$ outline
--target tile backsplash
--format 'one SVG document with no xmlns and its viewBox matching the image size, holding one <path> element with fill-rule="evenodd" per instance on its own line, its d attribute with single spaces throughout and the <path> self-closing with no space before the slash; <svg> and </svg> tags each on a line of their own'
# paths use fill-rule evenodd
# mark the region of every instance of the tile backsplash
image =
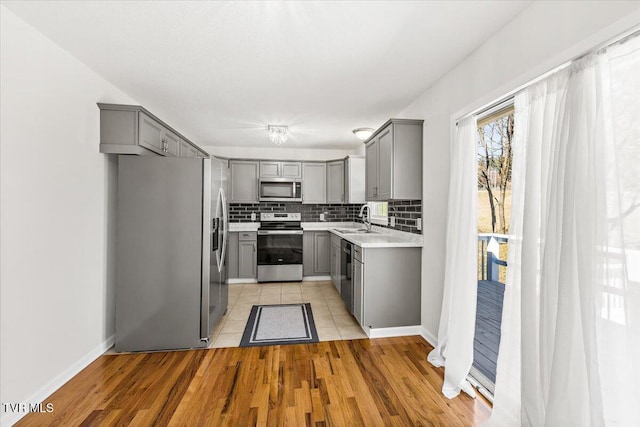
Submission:
<svg viewBox="0 0 640 427">
<path fill-rule="evenodd" d="M 301 212 L 302 222 L 320 222 L 320 214 L 325 213 L 325 222 L 363 222 L 357 215 L 362 204 L 311 204 L 289 203 L 272 203 L 230 203 L 229 217 L 231 222 L 251 222 L 251 214 L 255 212 L 257 222 L 261 212 Z M 417 229 L 416 220 L 422 217 L 422 200 L 399 200 L 389 202 L 387 215 L 396 217 L 395 227 L 386 226 L 388 228 L 422 235 L 422 231 Z"/>
<path fill-rule="evenodd" d="M 395 216 L 396 220 L 395 223 L 395 227 L 388 226 L 388 228 L 392 228 L 396 230 L 409 232 L 417 234 L 422 234 L 422 231 L 417 229 L 416 221 L 418 218 L 422 218 L 422 200 L 404 200 L 400 201 L 396 200 L 397 201 L 390 201 L 388 205 L 388 217 Z"/>
<path fill-rule="evenodd" d="M 256 213 L 256 220 L 259 221 L 260 213 L 267 212 L 278 212 L 301 213 L 302 222 L 320 222 L 320 214 L 324 213 L 326 222 L 331 222 L 354 221 L 360 208 L 361 204 L 312 204 L 290 203 L 267 203 L 250 204 L 244 203 L 230 203 L 229 218 L 231 222 L 250 222 L 252 213 Z"/>
</svg>

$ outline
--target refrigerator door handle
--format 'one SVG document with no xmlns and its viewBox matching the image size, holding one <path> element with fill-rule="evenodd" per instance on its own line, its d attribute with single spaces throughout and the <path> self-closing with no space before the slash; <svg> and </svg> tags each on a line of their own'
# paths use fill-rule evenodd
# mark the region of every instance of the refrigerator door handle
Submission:
<svg viewBox="0 0 640 427">
<path fill-rule="evenodd" d="M 203 244 L 202 265 L 202 280 L 200 298 L 200 341 L 204 342 L 208 342 L 210 332 L 209 325 L 209 310 L 211 293 L 210 282 L 215 262 L 212 257 L 216 257 L 216 254 L 212 253 L 215 244 L 212 239 L 217 235 L 217 230 L 218 224 L 212 211 L 211 200 L 212 183 L 211 178 L 211 168 L 212 162 L 202 158 L 203 184 L 203 193 L 207 197 L 203 199 L 203 238 L 207 244 Z"/>
<path fill-rule="evenodd" d="M 222 250 L 218 267 L 218 271 L 221 272 L 223 268 L 226 257 L 226 251 L 228 235 L 227 228 L 227 215 L 226 200 L 223 188 L 220 188 L 219 193 L 219 201 L 222 205 L 222 216 L 221 223 L 222 221 L 223 232 Z"/>
</svg>

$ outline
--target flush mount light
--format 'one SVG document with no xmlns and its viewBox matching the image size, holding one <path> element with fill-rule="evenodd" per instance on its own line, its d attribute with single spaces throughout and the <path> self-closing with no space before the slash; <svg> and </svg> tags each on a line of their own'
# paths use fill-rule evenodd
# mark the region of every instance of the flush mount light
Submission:
<svg viewBox="0 0 640 427">
<path fill-rule="evenodd" d="M 374 131 L 374 129 L 370 128 L 358 128 L 353 130 L 353 132 L 357 138 L 364 141 L 370 137 Z"/>
<path fill-rule="evenodd" d="M 269 125 L 268 127 L 270 139 L 273 142 L 277 145 L 280 145 L 285 142 L 288 138 L 288 127 L 279 125 Z"/>
</svg>

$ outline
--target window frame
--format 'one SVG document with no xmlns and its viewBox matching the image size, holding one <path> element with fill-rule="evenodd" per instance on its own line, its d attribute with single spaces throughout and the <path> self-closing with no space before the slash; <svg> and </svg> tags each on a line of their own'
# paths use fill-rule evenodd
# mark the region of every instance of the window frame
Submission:
<svg viewBox="0 0 640 427">
<path fill-rule="evenodd" d="M 371 223 L 377 225 L 388 226 L 388 202 L 367 202 L 368 207 L 369 205 Z M 384 213 L 386 213 L 386 215 L 379 214 L 380 210 Z"/>
</svg>

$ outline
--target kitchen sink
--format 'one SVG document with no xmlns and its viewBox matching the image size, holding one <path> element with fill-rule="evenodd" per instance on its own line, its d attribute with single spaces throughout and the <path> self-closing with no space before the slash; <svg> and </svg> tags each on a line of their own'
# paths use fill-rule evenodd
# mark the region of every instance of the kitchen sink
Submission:
<svg viewBox="0 0 640 427">
<path fill-rule="evenodd" d="M 378 232 L 373 231 L 369 232 L 365 229 L 355 229 L 351 228 L 353 229 L 333 229 L 336 231 L 342 234 L 378 234 Z"/>
</svg>

